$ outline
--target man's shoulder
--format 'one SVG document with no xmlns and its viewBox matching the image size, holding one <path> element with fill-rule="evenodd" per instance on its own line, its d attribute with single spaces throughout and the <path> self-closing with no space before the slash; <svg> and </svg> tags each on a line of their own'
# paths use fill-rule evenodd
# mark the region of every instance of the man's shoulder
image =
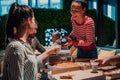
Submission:
<svg viewBox="0 0 120 80">
<path fill-rule="evenodd" d="M 60 44 L 61 44 L 61 39 L 57 39 L 55 42 L 55 43 Z"/>
<path fill-rule="evenodd" d="M 32 41 L 36 42 L 39 41 L 37 37 L 33 37 L 35 38 L 32 38 Z"/>
<path fill-rule="evenodd" d="M 38 40 L 38 39 L 39 38 L 35 37 L 31 39 Z"/>
</svg>

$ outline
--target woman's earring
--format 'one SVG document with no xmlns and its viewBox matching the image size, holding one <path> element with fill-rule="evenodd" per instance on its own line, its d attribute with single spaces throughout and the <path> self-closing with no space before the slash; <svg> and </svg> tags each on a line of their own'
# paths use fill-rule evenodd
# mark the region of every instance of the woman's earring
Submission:
<svg viewBox="0 0 120 80">
<path fill-rule="evenodd" d="M 13 34 L 16 35 L 17 31 L 16 27 L 14 27 L 13 30 Z"/>
</svg>

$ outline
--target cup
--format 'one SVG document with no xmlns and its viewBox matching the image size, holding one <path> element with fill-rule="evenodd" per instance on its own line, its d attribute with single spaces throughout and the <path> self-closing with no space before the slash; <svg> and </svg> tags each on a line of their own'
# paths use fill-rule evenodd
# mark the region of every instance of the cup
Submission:
<svg viewBox="0 0 120 80">
<path fill-rule="evenodd" d="M 57 44 L 53 45 L 53 46 L 57 47 L 57 54 L 60 54 L 61 49 L 61 45 Z"/>
<path fill-rule="evenodd" d="M 90 62 L 91 64 L 92 72 L 95 73 L 97 73 L 98 64 L 100 63 L 92 61 Z"/>
<path fill-rule="evenodd" d="M 86 70 L 87 68 L 87 67 L 86 63 L 80 63 L 80 66 L 82 70 Z"/>
<path fill-rule="evenodd" d="M 75 62 L 76 56 L 71 56 L 71 62 Z"/>
</svg>

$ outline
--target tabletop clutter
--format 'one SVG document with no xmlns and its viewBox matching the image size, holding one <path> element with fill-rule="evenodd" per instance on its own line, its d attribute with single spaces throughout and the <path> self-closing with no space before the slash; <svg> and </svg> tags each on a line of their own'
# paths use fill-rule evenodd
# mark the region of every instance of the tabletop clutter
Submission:
<svg viewBox="0 0 120 80">
<path fill-rule="evenodd" d="M 66 58 L 66 55 L 64 58 L 63 56 L 61 57 L 59 56 L 59 60 L 56 56 L 56 58 L 55 57 L 53 58 L 54 60 L 55 61 L 51 60 L 50 61 L 48 67 L 50 69 L 49 76 L 50 80 L 103 80 L 110 79 L 108 80 L 113 79 L 120 78 L 120 76 L 118 76 L 118 74 L 120 75 L 120 71 L 118 67 L 116 66 L 111 65 L 103 66 L 99 66 L 98 62 L 94 62 L 94 59 L 77 59 L 72 57 L 71 58 L 68 54 Z M 60 55 L 61 55 L 62 54 L 58 54 Z M 58 59 L 56 60 L 54 59 Z"/>
</svg>

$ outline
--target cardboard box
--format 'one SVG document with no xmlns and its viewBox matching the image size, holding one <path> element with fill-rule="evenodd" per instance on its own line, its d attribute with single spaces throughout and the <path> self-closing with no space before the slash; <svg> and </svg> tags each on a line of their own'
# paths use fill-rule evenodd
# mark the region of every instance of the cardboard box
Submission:
<svg viewBox="0 0 120 80">
<path fill-rule="evenodd" d="M 83 70 L 71 71 L 57 74 L 54 74 L 54 75 L 49 72 L 49 76 L 50 80 L 106 80 L 106 79 L 102 72 L 100 71 L 99 71 L 96 73 L 91 73 L 91 69 L 87 70 Z M 70 76 L 68 75 L 72 76 L 72 79 L 60 79 L 61 76 Z"/>
<path fill-rule="evenodd" d="M 49 65 L 48 64 L 48 68 L 51 70 L 51 74 L 57 74 L 71 71 L 80 70 L 85 70 L 90 69 L 91 65 L 90 67 L 90 63 L 82 62 L 73 62 L 67 61 L 69 62 L 61 62 L 53 63 Z M 83 66 L 83 64 L 84 64 L 84 65 Z"/>
</svg>

